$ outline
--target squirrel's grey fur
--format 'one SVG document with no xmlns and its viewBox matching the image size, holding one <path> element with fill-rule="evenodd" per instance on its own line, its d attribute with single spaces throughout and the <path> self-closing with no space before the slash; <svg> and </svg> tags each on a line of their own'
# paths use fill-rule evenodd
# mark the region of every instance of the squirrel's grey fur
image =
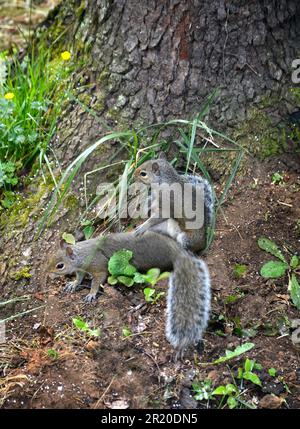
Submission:
<svg viewBox="0 0 300 429">
<path fill-rule="evenodd" d="M 178 355 L 181 357 L 183 352 L 186 347 L 197 342 L 202 339 L 202 336 L 207 326 L 209 318 L 211 297 L 209 272 L 205 262 L 187 253 L 178 256 L 174 263 L 174 270 L 170 278 L 167 300 L 167 310 L 166 337 L 176 350 Z"/>
<path fill-rule="evenodd" d="M 185 348 L 200 340 L 207 324 L 210 307 L 210 280 L 206 264 L 181 247 L 177 242 L 166 236 L 149 231 L 139 237 L 132 233 L 119 233 L 102 236 L 72 245 L 62 243 L 60 248 L 53 254 L 48 263 L 47 272 L 56 275 L 65 275 L 74 273 L 78 276 L 77 281 L 73 282 L 67 291 L 72 292 L 80 285 L 84 274 L 91 274 L 94 282 L 87 300 L 89 302 L 94 299 L 101 283 L 105 283 L 108 273 L 108 260 L 117 250 L 126 249 L 133 251 L 133 258 L 130 262 L 140 271 L 144 272 L 153 267 L 163 270 L 172 270 L 172 274 L 169 280 L 169 286 L 167 304 L 167 314 L 166 333 L 171 345 L 175 347 L 177 354 L 182 356 Z M 64 268 L 59 267 L 63 264 Z"/>
<path fill-rule="evenodd" d="M 137 168 L 134 174 L 137 180 L 150 186 L 153 184 L 178 184 L 183 185 L 187 183 L 191 183 L 193 187 L 199 186 L 203 189 L 204 207 L 204 225 L 200 228 L 190 229 L 186 227 L 186 220 L 185 216 L 179 219 L 173 217 L 174 203 L 176 202 L 171 200 L 171 217 L 164 217 L 164 213 L 160 212 L 161 205 L 161 201 L 150 198 L 151 208 L 153 203 L 155 215 L 150 217 L 142 224 L 137 227 L 135 231 L 136 235 L 142 234 L 147 230 L 151 230 L 170 237 L 177 241 L 181 246 L 188 250 L 195 252 L 204 251 L 207 245 L 207 232 L 208 228 L 212 227 L 214 216 L 214 195 L 213 190 L 209 182 L 204 178 L 200 176 L 189 174 L 185 175 L 179 174 L 167 160 L 163 153 L 161 158 L 154 160 L 147 161 Z"/>
</svg>

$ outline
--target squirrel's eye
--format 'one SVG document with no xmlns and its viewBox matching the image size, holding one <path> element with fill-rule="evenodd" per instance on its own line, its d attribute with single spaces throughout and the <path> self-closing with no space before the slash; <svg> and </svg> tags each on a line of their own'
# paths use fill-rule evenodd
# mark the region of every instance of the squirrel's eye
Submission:
<svg viewBox="0 0 300 429">
<path fill-rule="evenodd" d="M 141 171 L 140 174 L 141 177 L 146 177 L 147 175 L 148 174 L 144 171 Z"/>
<path fill-rule="evenodd" d="M 62 270 L 64 268 L 64 264 L 63 263 L 59 263 L 56 265 L 56 269 Z"/>
</svg>

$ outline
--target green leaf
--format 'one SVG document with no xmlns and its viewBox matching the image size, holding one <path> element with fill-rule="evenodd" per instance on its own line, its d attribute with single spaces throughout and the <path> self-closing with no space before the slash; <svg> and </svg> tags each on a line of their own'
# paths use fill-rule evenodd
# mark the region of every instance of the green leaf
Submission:
<svg viewBox="0 0 300 429">
<path fill-rule="evenodd" d="M 278 278 L 283 276 L 288 268 L 288 266 L 286 263 L 279 261 L 270 261 L 265 264 L 262 267 L 260 271 L 261 276 L 265 278 Z"/>
<path fill-rule="evenodd" d="M 227 404 L 229 408 L 229 409 L 233 409 L 237 407 L 238 403 L 236 399 L 234 397 L 230 396 L 227 400 Z"/>
<path fill-rule="evenodd" d="M 128 287 L 131 287 L 134 283 L 134 282 L 133 278 L 132 278 L 125 276 L 118 276 L 118 281 Z"/>
<path fill-rule="evenodd" d="M 238 393 L 236 386 L 232 384 L 227 384 L 226 387 L 226 393 L 227 395 L 231 395 L 233 393 Z"/>
<path fill-rule="evenodd" d="M 86 240 L 90 239 L 94 231 L 94 227 L 91 225 L 87 225 L 83 230 L 84 235 Z"/>
<path fill-rule="evenodd" d="M 258 241 L 258 246 L 263 250 L 271 254 L 281 260 L 281 261 L 286 263 L 286 261 L 281 251 L 276 244 L 276 243 L 266 238 L 260 238 Z"/>
<path fill-rule="evenodd" d="M 86 331 L 89 329 L 88 324 L 81 319 L 77 318 L 79 319 L 73 318 L 72 321 L 73 323 L 79 330 Z"/>
<path fill-rule="evenodd" d="M 97 329 L 89 329 L 87 333 L 90 336 L 95 337 L 99 337 L 101 332 L 99 328 L 95 328 Z"/>
<path fill-rule="evenodd" d="M 171 273 L 166 271 L 166 272 L 161 273 L 157 279 L 157 282 L 165 279 L 169 278 Z"/>
<path fill-rule="evenodd" d="M 153 302 L 155 291 L 155 289 L 149 288 L 145 288 L 143 292 L 144 292 L 144 294 L 146 302 Z"/>
<path fill-rule="evenodd" d="M 213 362 L 215 364 L 224 362 L 236 357 L 250 350 L 254 347 L 254 344 L 252 343 L 246 343 L 242 345 L 237 347 L 236 348 L 234 351 L 226 350 L 225 352 L 225 356 L 219 358 Z"/>
<path fill-rule="evenodd" d="M 253 360 L 247 358 L 244 364 L 244 368 L 246 372 L 248 372 L 252 371 L 253 368 L 255 363 Z"/>
<path fill-rule="evenodd" d="M 277 372 L 275 368 L 271 367 L 273 368 L 269 368 L 268 371 L 269 375 L 273 377 L 275 377 Z"/>
<path fill-rule="evenodd" d="M 111 285 L 114 285 L 118 283 L 118 279 L 117 278 L 113 276 L 109 276 L 107 280 L 109 281 L 107 282 Z"/>
<path fill-rule="evenodd" d="M 157 279 L 159 277 L 160 273 L 160 269 L 156 268 L 152 268 L 147 271 L 147 276 L 148 276 L 153 279 Z"/>
<path fill-rule="evenodd" d="M 236 264 L 233 269 L 233 273 L 236 278 L 242 278 L 247 272 L 247 266 L 242 264 Z"/>
<path fill-rule="evenodd" d="M 128 337 L 132 335 L 132 332 L 129 328 L 125 327 L 122 329 L 122 333 L 123 337 Z"/>
<path fill-rule="evenodd" d="M 291 259 L 290 265 L 292 269 L 293 268 L 294 269 L 298 267 L 299 263 L 299 258 L 295 255 L 293 255 Z"/>
<path fill-rule="evenodd" d="M 248 380 L 257 385 L 261 386 L 261 382 L 259 378 L 255 373 L 251 372 L 244 372 L 243 377 L 244 379 Z"/>
<path fill-rule="evenodd" d="M 298 308 L 296 309 L 300 310 L 300 286 L 295 275 L 293 273 L 289 282 L 289 288 L 291 297 L 293 304 Z"/>
<path fill-rule="evenodd" d="M 138 272 L 135 272 L 134 277 L 133 279 L 135 283 L 144 283 L 146 282 L 145 275 L 142 274 Z"/>
<path fill-rule="evenodd" d="M 212 395 L 225 395 L 227 394 L 227 390 L 225 386 L 218 386 L 212 393 Z"/>
<path fill-rule="evenodd" d="M 72 245 L 75 245 L 76 241 L 74 236 L 71 234 L 64 232 L 66 233 L 63 233 L 62 237 L 65 242 Z"/>
<path fill-rule="evenodd" d="M 130 250 L 123 249 L 122 250 L 115 252 L 110 259 L 108 265 L 108 269 L 110 273 L 111 274 L 115 276 L 125 276 L 130 277 L 134 275 L 137 270 L 136 269 L 133 265 L 129 264 L 130 259 L 132 258 L 133 254 Z"/>
</svg>

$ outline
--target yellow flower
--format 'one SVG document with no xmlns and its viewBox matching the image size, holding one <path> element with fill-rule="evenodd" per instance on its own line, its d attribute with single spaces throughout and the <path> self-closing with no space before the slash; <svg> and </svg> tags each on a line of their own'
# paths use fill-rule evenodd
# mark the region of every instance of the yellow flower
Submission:
<svg viewBox="0 0 300 429">
<path fill-rule="evenodd" d="M 5 94 L 4 97 L 6 100 L 11 100 L 15 97 L 14 93 L 10 92 L 9 92 Z"/>
<path fill-rule="evenodd" d="M 61 58 L 65 61 L 71 60 L 70 59 L 71 57 L 71 53 L 69 51 L 65 51 L 61 53 Z"/>
</svg>

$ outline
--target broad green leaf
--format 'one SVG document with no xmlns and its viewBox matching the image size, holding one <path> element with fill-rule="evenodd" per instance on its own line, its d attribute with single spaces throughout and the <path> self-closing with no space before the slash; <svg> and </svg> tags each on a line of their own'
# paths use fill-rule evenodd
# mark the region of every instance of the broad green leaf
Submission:
<svg viewBox="0 0 300 429">
<path fill-rule="evenodd" d="M 268 371 L 269 375 L 273 377 L 275 377 L 277 372 L 275 368 L 271 367 L 273 368 L 269 368 Z"/>
<path fill-rule="evenodd" d="M 270 261 L 265 264 L 262 267 L 260 271 L 261 276 L 265 278 L 279 278 L 284 275 L 287 269 L 288 269 L 288 265 L 286 263 L 279 261 Z"/>
<path fill-rule="evenodd" d="M 157 281 L 157 282 L 165 279 L 169 278 L 171 273 L 166 271 L 166 272 L 161 273 L 158 278 Z"/>
<path fill-rule="evenodd" d="M 147 271 L 147 275 L 149 278 L 156 279 L 159 277 L 160 273 L 160 269 L 156 268 L 152 268 Z"/>
<path fill-rule="evenodd" d="M 134 275 L 133 279 L 135 283 L 144 283 L 146 282 L 145 275 L 142 274 L 138 272 L 135 272 Z"/>
<path fill-rule="evenodd" d="M 118 281 L 128 287 L 131 287 L 134 283 L 134 282 L 133 278 L 132 278 L 125 276 L 118 276 Z"/>
<path fill-rule="evenodd" d="M 72 320 L 74 325 L 79 329 L 83 331 L 87 331 L 89 329 L 88 324 L 81 319 L 79 319 L 73 318 Z"/>
<path fill-rule="evenodd" d="M 111 285 L 114 285 L 118 283 L 118 279 L 117 278 L 113 276 L 109 276 L 107 280 L 109 281 L 107 282 Z"/>
<path fill-rule="evenodd" d="M 258 241 L 258 246 L 263 250 L 271 254 L 281 260 L 281 261 L 286 263 L 286 261 L 281 251 L 276 244 L 276 243 L 266 238 L 260 238 Z"/>
<path fill-rule="evenodd" d="M 235 385 L 231 384 L 227 384 L 226 387 L 226 393 L 227 395 L 231 395 L 233 393 L 237 393 L 237 389 Z"/>
<path fill-rule="evenodd" d="M 155 289 L 149 288 L 145 288 L 143 292 L 144 292 L 144 294 L 146 302 L 152 302 L 153 300 L 154 295 L 155 293 Z"/>
<path fill-rule="evenodd" d="M 130 250 L 123 249 L 122 250 L 115 252 L 110 259 L 108 265 L 108 269 L 110 273 L 114 276 L 126 276 L 130 277 L 133 276 L 136 271 L 137 271 L 135 267 L 129 263 L 130 259 L 132 258 L 133 254 Z"/>
<path fill-rule="evenodd" d="M 295 275 L 293 273 L 289 282 L 289 288 L 291 297 L 293 304 L 298 308 L 296 309 L 300 310 L 300 286 Z"/>
<path fill-rule="evenodd" d="M 225 386 L 218 386 L 212 393 L 212 395 L 225 395 L 227 394 L 227 390 Z"/>
<path fill-rule="evenodd" d="M 254 347 L 254 344 L 252 343 L 246 343 L 242 345 L 237 347 L 236 348 L 236 349 L 232 351 L 228 350 L 225 351 L 225 356 L 219 358 L 213 362 L 215 364 L 224 362 L 236 357 L 250 350 Z"/>
<path fill-rule="evenodd" d="M 87 225 L 83 230 L 84 235 L 86 240 L 90 239 L 94 231 L 94 227 L 91 225 Z"/>
<path fill-rule="evenodd" d="M 292 269 L 293 268 L 294 269 L 298 267 L 299 263 L 299 258 L 295 255 L 293 255 L 291 259 L 290 265 Z"/>
<path fill-rule="evenodd" d="M 259 378 L 256 374 L 252 372 L 246 372 L 248 371 L 244 372 L 243 377 L 244 379 L 248 380 L 257 385 L 261 386 L 261 382 Z"/>
<path fill-rule="evenodd" d="M 253 368 L 255 363 L 253 360 L 247 358 L 244 364 L 244 368 L 246 372 L 248 372 L 252 371 Z"/>
<path fill-rule="evenodd" d="M 227 402 L 229 409 L 233 409 L 237 407 L 238 403 L 236 399 L 234 397 L 230 396 L 227 400 Z"/>
<path fill-rule="evenodd" d="M 65 242 L 72 245 L 75 245 L 76 241 L 74 236 L 71 234 L 64 232 L 66 233 L 63 233 L 62 237 Z"/>
</svg>

